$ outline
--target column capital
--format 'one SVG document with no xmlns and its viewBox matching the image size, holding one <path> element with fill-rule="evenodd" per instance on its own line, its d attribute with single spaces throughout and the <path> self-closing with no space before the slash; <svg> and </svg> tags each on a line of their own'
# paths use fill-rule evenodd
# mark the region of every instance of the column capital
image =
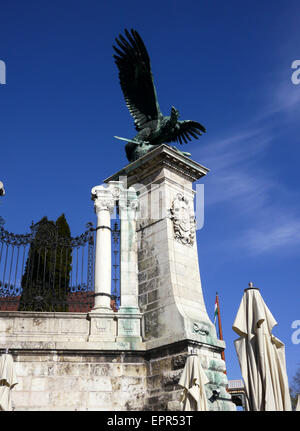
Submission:
<svg viewBox="0 0 300 431">
<path fill-rule="evenodd" d="M 94 202 L 95 213 L 96 212 L 97 213 L 102 210 L 107 210 L 111 213 L 113 212 L 115 201 L 114 197 L 109 187 L 105 187 L 100 185 L 101 186 L 96 186 L 92 188 L 91 193 L 91 197 Z"/>
<path fill-rule="evenodd" d="M 92 188 L 91 193 L 92 200 L 94 200 L 96 213 L 97 211 L 108 209 L 111 213 L 115 204 L 118 200 L 120 208 L 129 209 L 127 208 L 136 209 L 138 206 L 137 193 L 133 187 L 127 189 L 125 184 L 121 181 L 111 181 L 105 185 L 99 185 Z"/>
<path fill-rule="evenodd" d="M 131 186 L 128 190 L 123 189 L 119 199 L 119 206 L 121 209 L 132 210 L 137 210 L 139 206 L 139 202 L 138 197 L 136 190 L 132 187 Z"/>
</svg>

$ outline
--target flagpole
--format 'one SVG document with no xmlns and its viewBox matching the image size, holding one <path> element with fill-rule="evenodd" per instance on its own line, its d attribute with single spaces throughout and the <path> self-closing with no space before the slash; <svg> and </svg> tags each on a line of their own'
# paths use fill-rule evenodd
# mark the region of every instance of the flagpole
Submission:
<svg viewBox="0 0 300 431">
<path fill-rule="evenodd" d="M 220 310 L 219 303 L 218 294 L 216 291 L 216 299 L 218 314 L 217 312 L 218 316 L 219 336 L 219 339 L 222 340 L 223 340 L 222 327 L 221 323 Z M 224 349 L 221 353 L 222 361 L 223 359 L 225 363 L 225 356 Z M 227 374 L 225 369 L 225 372 L 223 373 Z"/>
</svg>

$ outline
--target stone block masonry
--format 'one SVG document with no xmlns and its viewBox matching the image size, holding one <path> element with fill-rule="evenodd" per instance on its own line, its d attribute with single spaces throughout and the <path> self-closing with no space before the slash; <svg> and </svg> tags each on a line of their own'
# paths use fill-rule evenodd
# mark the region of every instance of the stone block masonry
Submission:
<svg viewBox="0 0 300 431">
<path fill-rule="evenodd" d="M 75 411 L 116 410 L 143 410 L 145 405 L 145 392 L 147 376 L 147 367 L 143 358 L 139 355 L 131 355 L 113 352 L 112 353 L 77 351 L 70 352 L 28 351 L 14 352 L 14 355 L 18 383 L 12 393 L 13 406 L 16 411 L 56 411 L 71 410 Z"/>
<path fill-rule="evenodd" d="M 144 349 L 134 350 L 124 344 L 104 342 L 100 343 L 88 341 L 89 323 L 88 314 L 82 313 L 71 316 L 67 313 L 0 312 L 0 354 L 4 353 L 7 347 L 13 356 L 18 383 L 12 391 L 12 400 L 15 411 L 41 411 L 110 410 L 114 411 L 139 410 L 182 410 L 179 400 L 182 389 L 177 385 L 187 357 L 192 348 L 201 356 L 202 365 L 210 380 L 207 390 L 207 397 L 211 397 L 213 389 L 220 388 L 222 396 L 229 400 L 210 403 L 210 410 L 229 410 L 233 406 L 226 391 L 227 378 L 224 373 L 225 365 L 216 349 L 208 344 L 185 340 L 156 348 L 146 350 L 144 342 Z"/>
<path fill-rule="evenodd" d="M 0 354 L 6 351 L 13 355 L 18 383 L 12 392 L 12 399 L 15 410 L 143 410 L 145 402 L 145 394 L 147 390 L 147 364 L 144 358 L 144 348 L 133 350 L 130 342 L 117 341 L 118 329 L 116 313 L 111 313 L 111 318 L 115 325 L 115 335 L 110 340 L 102 333 L 95 337 L 96 341 L 91 336 L 95 319 L 101 323 L 103 319 L 101 315 L 91 318 L 89 313 L 75 313 L 9 312 L 0 312 Z M 105 318 L 110 317 L 110 313 L 105 313 Z M 127 315 L 123 313 L 122 318 Z"/>
<path fill-rule="evenodd" d="M 148 361 L 147 398 L 146 409 L 152 411 L 182 411 L 182 406 L 180 399 L 183 390 L 178 384 L 181 375 L 187 358 L 191 350 L 200 355 L 202 367 L 210 379 L 210 383 L 206 387 L 206 392 L 210 411 L 226 411 L 235 410 L 235 407 L 231 401 L 231 396 L 226 392 L 227 378 L 224 373 L 225 369 L 225 363 L 215 351 L 208 345 L 200 345 L 194 342 L 183 341 L 175 343 L 156 349 L 147 351 L 145 357 Z M 223 400 L 210 401 L 214 389 L 220 389 L 220 396 Z"/>
</svg>

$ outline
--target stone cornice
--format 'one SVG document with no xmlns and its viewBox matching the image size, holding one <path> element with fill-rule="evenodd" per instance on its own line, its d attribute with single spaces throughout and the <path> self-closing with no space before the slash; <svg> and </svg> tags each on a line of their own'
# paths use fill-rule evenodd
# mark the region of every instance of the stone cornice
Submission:
<svg viewBox="0 0 300 431">
<path fill-rule="evenodd" d="M 103 181 L 106 183 L 117 180 L 121 177 L 127 177 L 127 185 L 130 186 L 141 181 L 145 178 L 164 168 L 167 168 L 171 171 L 176 173 L 192 182 L 193 182 L 206 175 L 209 171 L 209 169 L 187 157 L 182 155 L 172 148 L 164 144 L 162 145 L 135 161 L 126 166 L 115 174 Z"/>
</svg>

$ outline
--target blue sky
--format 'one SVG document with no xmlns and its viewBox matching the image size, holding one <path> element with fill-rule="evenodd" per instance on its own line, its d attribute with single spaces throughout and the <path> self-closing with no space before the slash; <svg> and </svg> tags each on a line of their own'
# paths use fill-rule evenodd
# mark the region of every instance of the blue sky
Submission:
<svg viewBox="0 0 300 431">
<path fill-rule="evenodd" d="M 114 139 L 113 135 L 132 137 L 135 133 L 132 120 L 123 99 L 112 54 L 113 39 L 125 28 L 135 27 L 142 36 L 149 52 L 160 106 L 164 114 L 168 116 L 172 105 L 179 109 L 182 119 L 198 120 L 207 127 L 207 134 L 185 148 L 195 160 L 211 170 L 205 179 L 205 224 L 197 233 L 200 268 L 207 311 L 212 318 L 216 290 L 219 294 L 224 337 L 228 347 L 225 353 L 229 378 L 240 378 L 240 371 L 232 340 L 237 338 L 231 328 L 245 288 L 250 280 L 260 289 L 263 297 L 278 323 L 273 333 L 285 343 L 288 374 L 291 380 L 300 364 L 300 344 L 292 344 L 292 321 L 300 320 L 299 301 L 300 274 L 299 265 L 300 232 L 299 167 L 299 142 L 300 86 L 292 83 L 292 62 L 300 57 L 299 31 L 300 5 L 298 1 L 176 1 L 128 2 L 65 1 L 11 1 L 1 5 L 0 26 L 0 59 L 6 62 L 7 84 L 0 86 L 0 124 L 1 162 L 0 179 L 5 184 L 6 196 L 0 200 L 0 214 L 6 221 L 6 229 L 16 233 L 26 233 L 32 220 L 37 221 L 45 215 L 54 220 L 64 211 L 74 236 L 80 234 L 88 221 L 96 221 L 90 196 L 90 189 L 127 164 L 123 143 Z"/>
</svg>

